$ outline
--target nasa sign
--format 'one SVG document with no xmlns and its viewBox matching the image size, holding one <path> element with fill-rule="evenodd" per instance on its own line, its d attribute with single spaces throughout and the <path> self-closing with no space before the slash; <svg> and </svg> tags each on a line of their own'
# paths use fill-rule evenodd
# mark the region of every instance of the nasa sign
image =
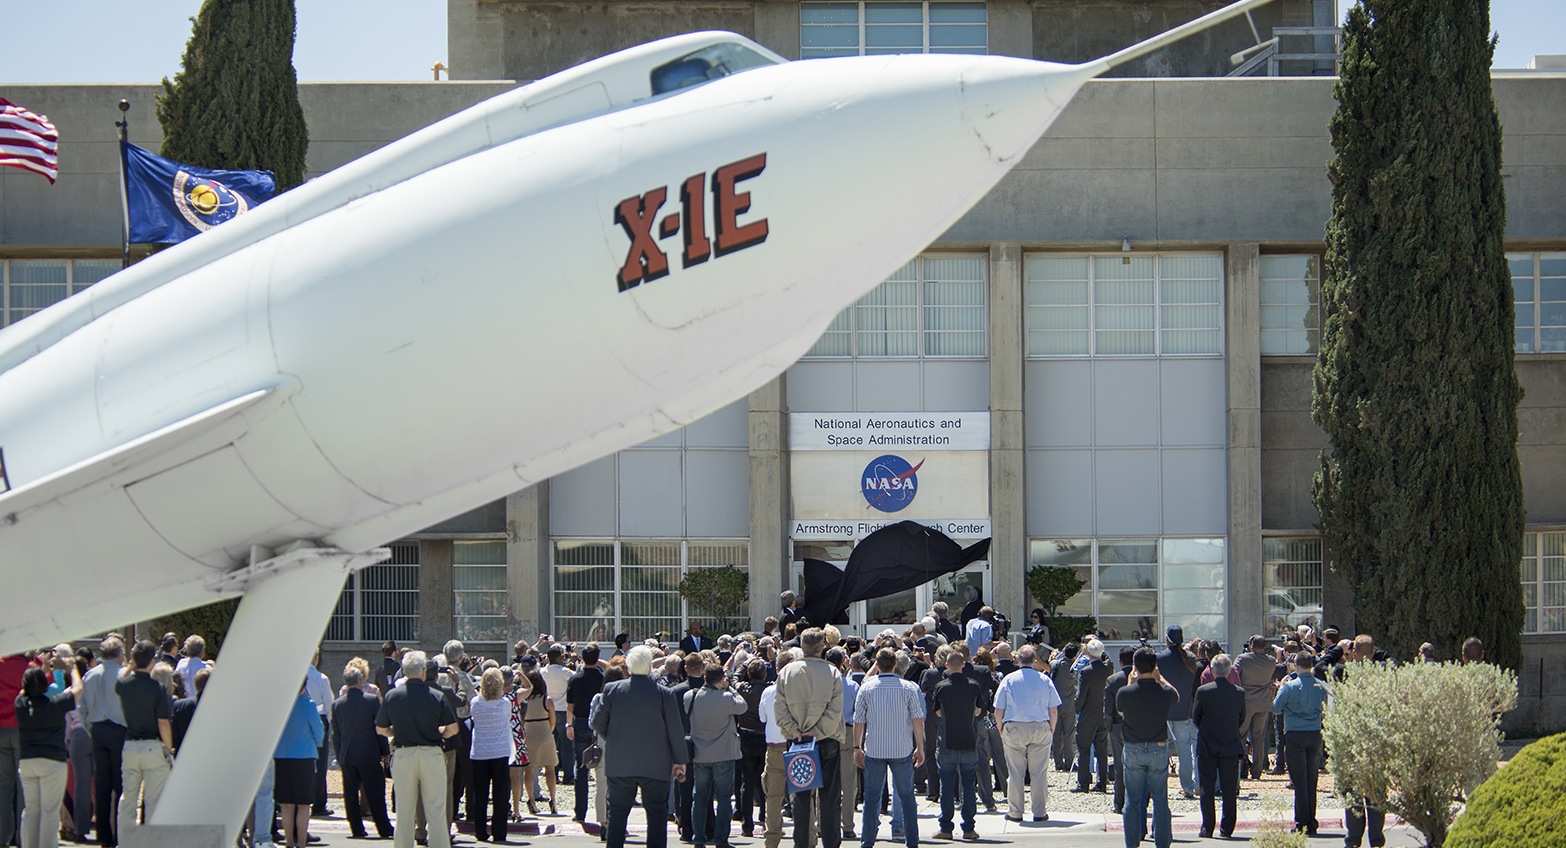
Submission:
<svg viewBox="0 0 1566 848">
<path fill-rule="evenodd" d="M 863 496 L 867 503 L 867 508 L 873 508 L 882 512 L 893 513 L 900 511 L 912 503 L 918 492 L 917 472 L 924 464 L 923 458 L 913 465 L 898 455 L 881 455 L 870 461 L 865 467 L 861 475 Z"/>
</svg>

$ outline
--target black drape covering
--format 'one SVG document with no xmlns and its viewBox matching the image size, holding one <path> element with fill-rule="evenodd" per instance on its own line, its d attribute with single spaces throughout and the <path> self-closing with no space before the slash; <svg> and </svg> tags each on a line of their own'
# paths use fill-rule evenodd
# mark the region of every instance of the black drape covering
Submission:
<svg viewBox="0 0 1566 848">
<path fill-rule="evenodd" d="M 878 529 L 856 545 L 843 572 L 825 561 L 805 560 L 804 570 L 806 602 L 805 617 L 813 625 L 847 623 L 846 610 L 852 602 L 885 596 L 920 585 L 944 574 L 957 571 L 987 555 L 992 540 L 985 539 L 965 549 L 940 532 L 913 521 L 904 521 Z"/>
</svg>

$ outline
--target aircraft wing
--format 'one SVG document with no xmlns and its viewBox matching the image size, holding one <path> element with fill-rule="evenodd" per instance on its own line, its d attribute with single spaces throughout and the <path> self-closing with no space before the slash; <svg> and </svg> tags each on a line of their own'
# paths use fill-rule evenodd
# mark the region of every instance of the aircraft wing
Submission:
<svg viewBox="0 0 1566 848">
<path fill-rule="evenodd" d="M 255 406 L 276 392 L 274 387 L 250 393 L 218 405 L 118 446 L 71 466 L 0 494 L 0 522 L 14 523 L 27 511 L 95 486 L 112 484 L 125 485 L 234 440 L 248 430 L 248 424 L 240 413 Z"/>
</svg>

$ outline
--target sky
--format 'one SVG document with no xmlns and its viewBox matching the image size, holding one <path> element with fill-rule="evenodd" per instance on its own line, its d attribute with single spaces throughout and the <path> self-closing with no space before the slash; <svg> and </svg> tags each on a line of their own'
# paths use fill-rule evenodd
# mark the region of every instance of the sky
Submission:
<svg viewBox="0 0 1566 848">
<path fill-rule="evenodd" d="M 151 82 L 176 75 L 200 0 L 52 0 L 47 4 L 49 29 L 26 37 L 29 25 L 13 15 L 10 22 L 17 27 L 0 54 L 0 83 L 70 83 Z M 294 62 L 300 81 L 430 81 L 434 62 L 446 62 L 446 0 L 297 0 L 297 36 Z M 1566 54 L 1566 0 L 1491 0 L 1492 26 L 1500 35 L 1494 68 L 1522 68 L 1535 54 Z M 1342 9 L 1352 0 L 1337 0 Z M 24 0 L 0 0 L 8 5 Z"/>
</svg>

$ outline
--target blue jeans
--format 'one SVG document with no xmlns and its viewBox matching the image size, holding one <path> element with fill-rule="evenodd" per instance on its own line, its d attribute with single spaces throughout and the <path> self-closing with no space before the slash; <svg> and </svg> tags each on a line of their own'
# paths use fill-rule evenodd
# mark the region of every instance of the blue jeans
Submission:
<svg viewBox="0 0 1566 848">
<path fill-rule="evenodd" d="M 904 817 L 902 828 L 906 845 L 910 848 L 918 848 L 917 809 L 913 785 L 913 768 L 911 756 L 894 759 L 881 759 L 866 756 L 864 763 L 864 803 L 862 831 L 860 835 L 862 848 L 873 848 L 878 830 L 880 815 L 880 797 L 886 782 L 887 770 L 891 773 L 893 794 Z"/>
<path fill-rule="evenodd" d="M 1123 815 L 1126 848 L 1137 848 L 1146 832 L 1146 817 L 1148 801 L 1153 801 L 1153 834 L 1156 848 L 1169 848 L 1172 841 L 1171 815 L 1168 800 L 1168 749 L 1165 744 L 1125 742 L 1124 747 L 1124 760 L 1121 771 L 1126 788 L 1126 802 Z"/>
<path fill-rule="evenodd" d="M 269 759 L 264 770 L 255 800 L 252 824 L 252 839 L 257 844 L 271 844 L 272 827 L 274 822 L 274 798 L 275 764 Z"/>
<path fill-rule="evenodd" d="M 716 819 L 713 823 L 712 830 L 714 844 L 723 848 L 730 845 L 729 841 L 734 785 L 735 761 L 728 760 L 708 763 L 694 763 L 692 823 L 693 843 L 703 845 L 708 826 L 708 814 L 715 793 L 717 803 Z"/>
<path fill-rule="evenodd" d="M 942 791 L 940 797 L 941 810 L 940 823 L 941 831 L 952 831 L 956 796 L 960 794 L 964 833 L 976 831 L 977 783 L 978 749 L 964 750 L 941 750 L 938 760 Z M 961 779 L 958 783 L 959 772 Z"/>
<path fill-rule="evenodd" d="M 1197 776 L 1195 768 L 1195 746 L 1197 734 L 1194 724 L 1190 719 L 1181 721 L 1168 721 L 1169 745 L 1174 748 L 1178 761 L 1178 777 L 1182 791 L 1187 794 L 1195 794 L 1198 787 Z"/>
</svg>

